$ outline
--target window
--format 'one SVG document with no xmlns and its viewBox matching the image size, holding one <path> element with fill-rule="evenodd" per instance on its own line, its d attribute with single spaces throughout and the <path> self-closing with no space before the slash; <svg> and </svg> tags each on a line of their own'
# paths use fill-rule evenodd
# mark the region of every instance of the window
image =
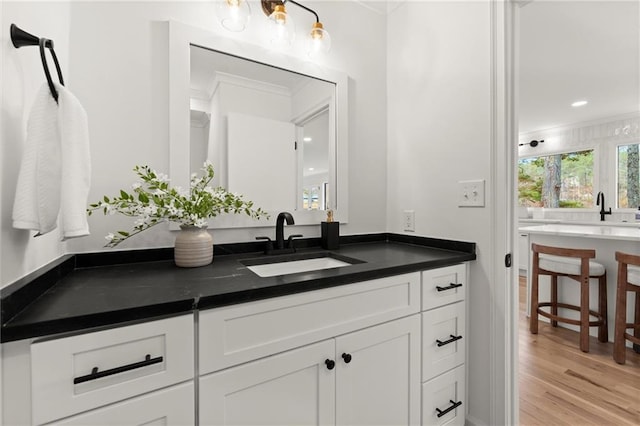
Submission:
<svg viewBox="0 0 640 426">
<path fill-rule="evenodd" d="M 618 146 L 617 153 L 617 182 L 618 208 L 638 208 L 640 205 L 640 173 L 639 144 L 626 145 Z"/>
<path fill-rule="evenodd" d="M 519 160 L 519 177 L 518 181 L 519 197 L 519 205 L 527 207 L 562 208 L 590 208 L 594 206 L 593 182 L 594 176 L 594 150 L 589 150 L 535 157 L 523 158 Z"/>
</svg>

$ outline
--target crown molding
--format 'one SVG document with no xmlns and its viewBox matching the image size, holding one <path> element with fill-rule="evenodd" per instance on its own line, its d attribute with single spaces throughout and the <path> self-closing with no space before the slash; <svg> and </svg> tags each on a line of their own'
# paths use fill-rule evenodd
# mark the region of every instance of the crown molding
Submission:
<svg viewBox="0 0 640 426">
<path fill-rule="evenodd" d="M 217 83 L 214 86 L 224 83 L 264 92 L 289 97 L 291 96 L 291 90 L 284 86 L 277 85 L 246 78 L 231 74 L 220 72 L 216 72 L 215 82 Z"/>
<path fill-rule="evenodd" d="M 190 119 L 191 127 L 203 128 L 207 126 L 210 120 L 210 116 L 207 112 L 195 110 L 190 110 Z"/>
</svg>

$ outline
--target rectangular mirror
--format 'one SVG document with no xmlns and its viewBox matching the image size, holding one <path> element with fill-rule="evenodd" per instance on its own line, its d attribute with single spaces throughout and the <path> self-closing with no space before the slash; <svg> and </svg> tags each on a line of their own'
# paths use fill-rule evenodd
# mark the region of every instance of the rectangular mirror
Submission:
<svg viewBox="0 0 640 426">
<path fill-rule="evenodd" d="M 190 51 L 190 110 L 191 114 L 190 151 L 191 172 L 198 172 L 205 160 L 210 161 L 218 172 L 213 184 L 223 186 L 229 191 L 242 194 L 266 210 L 325 210 L 335 204 L 325 189 L 335 184 L 335 168 L 331 167 L 336 162 L 330 157 L 336 150 L 329 147 L 335 147 L 335 83 L 322 80 L 191 44 Z"/>
<path fill-rule="evenodd" d="M 325 218 L 327 209 L 332 209 L 337 220 L 347 222 L 346 174 L 347 170 L 347 79 L 344 74 L 325 69 L 304 61 L 271 52 L 254 45 L 241 44 L 205 31 L 174 22 L 169 22 L 170 42 L 170 170 L 173 183 L 187 187 L 190 174 L 199 172 L 206 159 L 213 163 L 216 174 L 213 184 L 239 194 L 275 216 L 282 211 L 288 211 L 295 215 L 296 224 L 316 224 Z M 265 222 L 253 221 L 236 214 L 214 218 L 210 225 L 217 228 L 232 227 L 265 226 Z"/>
</svg>

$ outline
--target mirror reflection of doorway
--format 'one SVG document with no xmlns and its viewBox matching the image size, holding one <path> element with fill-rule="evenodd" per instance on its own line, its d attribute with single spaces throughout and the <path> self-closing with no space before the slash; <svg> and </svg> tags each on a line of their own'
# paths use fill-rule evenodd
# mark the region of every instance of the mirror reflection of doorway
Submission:
<svg viewBox="0 0 640 426">
<path fill-rule="evenodd" d="M 329 125 L 329 108 L 324 108 L 299 124 L 299 128 L 298 159 L 302 165 L 297 169 L 302 171 L 302 210 L 328 210 L 328 196 L 327 192 L 329 177 L 329 137 L 328 133 Z"/>
</svg>

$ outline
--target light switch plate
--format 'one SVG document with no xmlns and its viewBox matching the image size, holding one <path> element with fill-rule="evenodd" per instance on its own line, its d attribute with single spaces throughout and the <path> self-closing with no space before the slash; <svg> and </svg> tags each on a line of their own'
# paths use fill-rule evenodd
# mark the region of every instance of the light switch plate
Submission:
<svg viewBox="0 0 640 426">
<path fill-rule="evenodd" d="M 485 207 L 485 181 L 480 179 L 476 180 L 458 181 L 459 189 L 459 207 Z"/>
</svg>

